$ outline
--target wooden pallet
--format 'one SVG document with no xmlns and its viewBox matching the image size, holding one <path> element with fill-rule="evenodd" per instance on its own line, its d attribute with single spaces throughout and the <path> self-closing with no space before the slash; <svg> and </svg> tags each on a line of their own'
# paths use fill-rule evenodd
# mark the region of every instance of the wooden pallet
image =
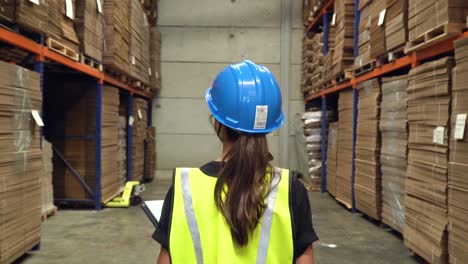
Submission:
<svg viewBox="0 0 468 264">
<path fill-rule="evenodd" d="M 65 45 L 59 41 L 50 37 L 48 37 L 46 42 L 48 48 L 71 59 L 75 61 L 79 61 L 79 53 L 71 48 Z"/>
<path fill-rule="evenodd" d="M 349 210 L 353 207 L 352 206 L 346 202 L 336 197 L 335 196 L 335 200 L 339 203 L 343 205 Z"/>
<path fill-rule="evenodd" d="M 344 71 L 339 73 L 335 76 L 335 80 L 336 84 L 338 84 L 346 81 L 352 78 L 353 76 L 353 70 L 351 69 L 345 69 Z"/>
<path fill-rule="evenodd" d="M 322 84 L 323 88 L 326 89 L 334 85 L 335 81 L 333 80 L 329 80 L 327 81 L 323 81 Z"/>
<path fill-rule="evenodd" d="M 358 76 L 366 73 L 371 71 L 375 68 L 376 64 L 376 60 L 373 60 L 368 63 L 367 63 L 360 67 L 356 68 L 353 70 L 353 74 L 354 76 Z"/>
<path fill-rule="evenodd" d="M 465 23 L 446 23 L 427 31 L 416 38 L 416 39 L 408 41 L 405 48 L 405 53 L 408 54 L 414 51 L 417 51 L 434 44 L 453 37 L 460 35 L 463 31 L 466 26 Z"/>
<path fill-rule="evenodd" d="M 402 57 L 405 56 L 405 46 L 401 46 L 401 47 L 395 49 L 391 51 L 388 51 L 385 56 L 387 62 L 393 62 Z"/>
<path fill-rule="evenodd" d="M 80 62 L 98 70 L 102 72 L 103 71 L 103 67 L 102 63 L 85 55 L 86 54 L 81 53 L 80 56 Z"/>
<path fill-rule="evenodd" d="M 50 209 L 43 213 L 42 212 L 41 219 L 43 223 L 47 218 L 48 218 L 52 216 L 55 216 L 57 213 L 57 208 L 55 205 L 54 207 Z"/>
</svg>

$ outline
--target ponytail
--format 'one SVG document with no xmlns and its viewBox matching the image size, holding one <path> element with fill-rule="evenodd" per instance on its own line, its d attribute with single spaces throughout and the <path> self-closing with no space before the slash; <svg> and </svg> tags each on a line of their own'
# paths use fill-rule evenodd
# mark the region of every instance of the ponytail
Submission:
<svg viewBox="0 0 468 264">
<path fill-rule="evenodd" d="M 238 132 L 224 126 L 226 130 L 225 135 L 234 143 L 232 147 L 223 159 L 223 165 L 221 170 L 215 187 L 214 196 L 215 202 L 218 209 L 223 215 L 230 228 L 233 240 L 237 245 L 242 246 L 247 245 L 251 234 L 258 224 L 267 205 L 265 199 L 270 189 L 269 179 L 265 177 L 267 168 L 271 167 L 270 162 L 272 157 L 268 150 L 267 138 L 265 134 L 249 134 Z"/>
</svg>

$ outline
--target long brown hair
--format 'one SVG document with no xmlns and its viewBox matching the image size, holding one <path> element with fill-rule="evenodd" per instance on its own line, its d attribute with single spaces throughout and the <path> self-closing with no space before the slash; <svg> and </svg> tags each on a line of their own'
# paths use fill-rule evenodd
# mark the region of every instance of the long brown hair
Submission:
<svg viewBox="0 0 468 264">
<path fill-rule="evenodd" d="M 242 246 L 247 245 L 250 235 L 258 224 L 267 205 L 265 199 L 270 190 L 269 180 L 266 176 L 267 168 L 271 167 L 270 163 L 272 157 L 268 149 L 267 139 L 265 134 L 249 134 L 236 131 L 217 123 L 218 127 L 218 135 L 222 141 L 227 140 L 234 142 L 232 147 L 229 151 L 223 158 L 223 164 L 217 180 L 214 193 L 214 197 L 217 208 L 223 215 L 230 228 L 233 240 L 237 245 Z M 221 125 L 224 129 L 223 137 L 220 135 Z"/>
</svg>

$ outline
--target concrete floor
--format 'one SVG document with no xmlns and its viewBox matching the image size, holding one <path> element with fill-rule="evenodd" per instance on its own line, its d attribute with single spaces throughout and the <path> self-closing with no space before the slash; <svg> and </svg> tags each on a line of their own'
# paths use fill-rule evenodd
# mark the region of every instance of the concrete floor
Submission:
<svg viewBox="0 0 468 264">
<path fill-rule="evenodd" d="M 127 209 L 106 209 L 99 212 L 88 210 L 61 210 L 54 216 L 50 218 L 43 224 L 41 250 L 28 255 L 19 262 L 33 264 L 40 263 L 80 263 L 155 263 L 159 250 L 159 246 L 151 237 L 154 228 L 139 207 L 134 207 Z M 353 215 L 336 202 L 327 194 L 310 193 L 310 197 L 312 205 L 314 226 L 320 238 L 314 245 L 316 259 L 316 263 L 325 264 L 370 263 L 374 264 L 395 263 L 418 263 L 410 255 L 409 251 L 404 247 L 402 240 L 387 230 L 377 226 L 358 215 Z M 147 185 L 147 190 L 143 195 L 143 199 L 162 199 L 170 183 L 168 180 L 162 180 Z M 328 247 L 333 243 L 337 248 Z"/>
</svg>

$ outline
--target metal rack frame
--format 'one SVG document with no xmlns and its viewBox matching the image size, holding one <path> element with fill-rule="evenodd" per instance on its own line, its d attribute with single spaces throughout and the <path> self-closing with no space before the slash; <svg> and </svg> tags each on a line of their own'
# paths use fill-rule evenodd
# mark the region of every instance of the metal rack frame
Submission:
<svg viewBox="0 0 468 264">
<path fill-rule="evenodd" d="M 73 70 L 96 79 L 96 130 L 94 135 L 67 137 L 68 138 L 83 138 L 95 140 L 95 185 L 93 190 L 89 187 L 83 179 L 66 160 L 58 150 L 54 148 L 54 152 L 60 157 L 72 174 L 82 186 L 92 199 L 82 199 L 78 200 L 72 199 L 56 199 L 56 201 L 65 202 L 92 204 L 96 210 L 102 209 L 101 200 L 101 146 L 102 106 L 103 84 L 106 83 L 128 92 L 128 105 L 127 124 L 130 117 L 132 109 L 134 96 L 143 97 L 151 106 L 153 97 L 150 93 L 136 89 L 136 88 L 121 82 L 102 72 L 85 64 L 72 60 L 60 54 L 50 50 L 44 45 L 44 35 L 38 34 L 39 38 L 38 42 L 21 35 L 6 28 L 0 26 L 0 42 L 4 42 L 27 51 L 35 58 L 33 70 L 40 74 L 40 87 L 44 100 L 44 63 L 48 60 L 55 62 L 62 66 L 65 66 Z M 127 180 L 131 180 L 132 131 L 132 127 L 127 125 Z M 151 117 L 150 109 L 147 116 Z M 41 109 L 42 115 L 45 112 Z M 41 128 L 41 137 L 43 132 Z"/>
<path fill-rule="evenodd" d="M 468 37 L 468 32 L 464 32 L 458 36 L 447 39 L 417 51 L 414 51 L 396 60 L 375 68 L 369 72 L 359 76 L 353 77 L 348 81 L 338 84 L 304 98 L 305 105 L 313 100 L 322 100 L 322 130 L 321 134 L 322 138 L 322 176 L 321 193 L 327 192 L 326 187 L 326 162 L 327 123 L 327 95 L 333 94 L 339 91 L 350 88 L 353 89 L 353 142 L 352 153 L 351 200 L 351 212 L 356 214 L 355 195 L 354 185 L 355 183 L 355 151 L 357 135 L 357 121 L 358 113 L 359 93 L 357 89 L 357 84 L 405 68 L 414 68 L 420 65 L 421 61 L 454 51 L 454 41 L 461 38 Z M 314 19 L 305 29 L 306 33 L 321 25 L 323 30 L 324 37 L 323 54 L 325 55 L 328 51 L 329 19 L 328 17 L 330 9 L 334 3 L 334 0 L 329 0 L 318 15 Z M 359 23 L 360 17 L 359 4 L 359 0 L 355 0 L 354 19 L 354 59 L 359 55 L 359 48 L 358 44 L 359 38 Z"/>
</svg>

